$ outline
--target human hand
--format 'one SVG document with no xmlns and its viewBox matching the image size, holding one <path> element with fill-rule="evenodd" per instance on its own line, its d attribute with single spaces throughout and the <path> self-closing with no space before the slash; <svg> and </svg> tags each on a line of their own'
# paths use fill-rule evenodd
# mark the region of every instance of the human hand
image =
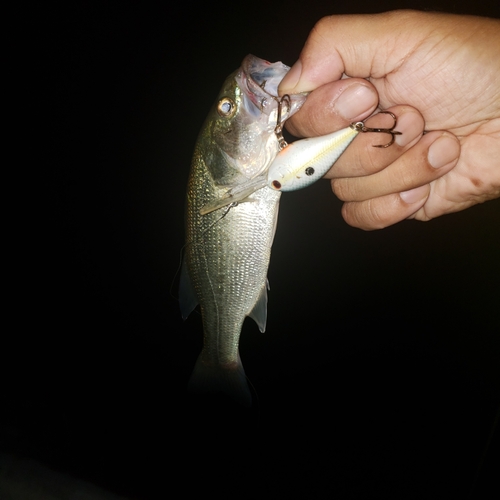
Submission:
<svg viewBox="0 0 500 500">
<path fill-rule="evenodd" d="M 370 116 L 378 108 L 391 111 L 398 116 L 397 130 L 403 132 L 388 149 L 372 148 L 374 144 L 383 143 L 384 135 L 360 134 L 325 177 L 332 179 L 332 189 L 344 203 L 342 214 L 348 224 L 368 230 L 385 227 L 407 218 L 429 220 L 500 196 L 500 21 L 486 18 L 411 11 L 395 11 L 376 15 L 331 16 L 321 19 L 311 32 L 299 59 L 280 84 L 280 94 L 313 91 L 300 111 L 287 122 L 287 128 L 298 137 L 323 135 Z M 392 118 L 382 115 L 366 122 L 370 127 L 390 125 Z"/>
</svg>

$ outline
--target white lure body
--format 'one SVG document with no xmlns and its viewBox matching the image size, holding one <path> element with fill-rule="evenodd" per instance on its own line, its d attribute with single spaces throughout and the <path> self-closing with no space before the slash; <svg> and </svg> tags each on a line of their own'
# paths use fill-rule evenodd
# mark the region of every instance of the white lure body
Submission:
<svg viewBox="0 0 500 500">
<path fill-rule="evenodd" d="M 280 191 L 291 191 L 305 188 L 323 177 L 346 149 L 360 131 L 359 127 L 350 126 L 325 136 L 304 139 L 291 143 L 279 152 L 269 168 L 267 179 L 268 187 Z"/>
</svg>

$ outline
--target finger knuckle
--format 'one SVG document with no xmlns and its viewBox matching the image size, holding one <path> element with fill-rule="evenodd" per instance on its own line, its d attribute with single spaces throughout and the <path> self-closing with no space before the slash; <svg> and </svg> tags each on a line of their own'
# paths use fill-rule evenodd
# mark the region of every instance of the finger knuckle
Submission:
<svg viewBox="0 0 500 500">
<path fill-rule="evenodd" d="M 342 216 L 346 222 L 350 225 L 367 231 L 372 230 L 381 229 L 387 227 L 390 223 L 387 217 L 376 205 L 372 206 L 371 200 L 366 202 L 355 202 L 345 203 L 342 208 Z"/>
<path fill-rule="evenodd" d="M 354 201 L 354 197 L 351 184 L 348 179 L 333 179 L 332 182 L 332 189 L 334 193 L 340 200 L 345 201 Z"/>
<path fill-rule="evenodd" d="M 386 203 L 380 203 L 381 200 L 374 199 L 370 200 L 363 204 L 364 214 L 364 218 L 370 221 L 370 226 L 374 229 L 381 229 L 386 227 L 391 224 L 391 212 L 389 208 Z"/>
<path fill-rule="evenodd" d="M 402 191 L 407 190 L 414 188 L 418 184 L 420 184 L 420 180 L 418 175 L 418 169 L 413 168 L 413 166 L 409 164 L 408 168 L 405 168 L 400 171 L 398 176 L 394 180 L 394 190 Z"/>
<path fill-rule="evenodd" d="M 315 23 L 310 33 L 310 37 L 314 38 L 317 37 L 321 38 L 323 37 L 325 32 L 329 30 L 332 20 L 332 16 L 325 16 Z"/>
</svg>

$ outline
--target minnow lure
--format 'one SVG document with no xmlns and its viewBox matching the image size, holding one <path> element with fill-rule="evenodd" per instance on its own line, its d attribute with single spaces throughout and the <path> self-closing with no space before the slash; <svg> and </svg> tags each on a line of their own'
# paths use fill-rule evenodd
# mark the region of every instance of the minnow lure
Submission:
<svg viewBox="0 0 500 500">
<path fill-rule="evenodd" d="M 269 168 L 267 178 L 267 184 L 270 188 L 280 191 L 291 191 L 304 188 L 312 184 L 324 176 L 360 132 L 369 132 L 386 133 L 391 135 L 391 140 L 387 144 L 375 145 L 374 147 L 386 148 L 394 143 L 395 136 L 402 133 L 394 130 L 397 124 L 397 117 L 392 112 L 383 111 L 378 114 L 388 114 L 395 120 L 391 128 L 374 128 L 368 127 L 362 122 L 351 123 L 348 127 L 327 135 L 299 140 L 287 145 L 281 135 L 281 126 L 277 125 L 276 132 L 279 142 L 283 147 L 274 160 Z"/>
</svg>

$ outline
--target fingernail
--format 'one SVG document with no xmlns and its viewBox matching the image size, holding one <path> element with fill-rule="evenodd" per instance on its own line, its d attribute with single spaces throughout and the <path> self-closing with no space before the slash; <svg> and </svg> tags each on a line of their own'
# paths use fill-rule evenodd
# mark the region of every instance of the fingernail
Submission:
<svg viewBox="0 0 500 500">
<path fill-rule="evenodd" d="M 280 83 L 279 86 L 279 94 L 281 95 L 284 93 L 294 90 L 298 82 L 299 82 L 302 71 L 302 65 L 300 59 L 295 62 L 295 63 L 288 72 Z M 298 92 L 294 92 L 296 93 L 300 92 L 300 89 Z"/>
<path fill-rule="evenodd" d="M 353 84 L 344 90 L 335 103 L 335 108 L 339 115 L 346 120 L 352 120 L 373 107 L 376 103 L 378 99 L 376 92 L 371 89 L 371 88 L 361 84 Z"/>
<path fill-rule="evenodd" d="M 459 156 L 460 148 L 457 140 L 445 135 L 443 135 L 434 142 L 430 147 L 428 153 L 428 160 L 431 166 L 435 168 L 440 168 L 445 166 L 456 160 Z"/>
<path fill-rule="evenodd" d="M 403 201 L 408 204 L 412 204 L 421 200 L 427 196 L 429 191 L 429 185 L 424 185 L 419 187 L 406 191 L 400 193 L 400 196 Z"/>
</svg>

